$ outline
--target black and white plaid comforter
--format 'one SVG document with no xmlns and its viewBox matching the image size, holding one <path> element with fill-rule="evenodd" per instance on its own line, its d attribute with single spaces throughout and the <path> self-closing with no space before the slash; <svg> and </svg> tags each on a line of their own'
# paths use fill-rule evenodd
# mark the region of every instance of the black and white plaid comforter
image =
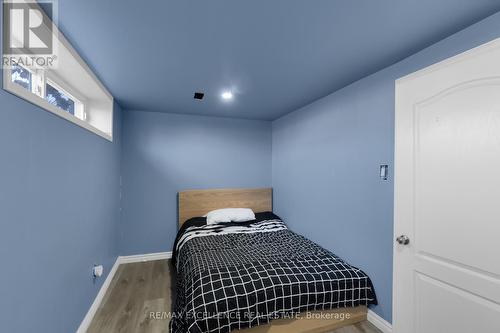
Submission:
<svg viewBox="0 0 500 333">
<path fill-rule="evenodd" d="M 300 312 L 372 304 L 376 304 L 376 297 L 370 280 L 367 275 L 311 241 L 289 230 L 279 218 L 270 212 L 265 217 L 249 223 L 236 223 L 192 226 L 179 231 L 174 250 L 178 275 L 177 282 L 177 294 L 171 326 L 172 333 L 194 332 L 198 333 L 215 332 L 221 333 L 268 323 L 272 319 L 296 315 Z"/>
</svg>

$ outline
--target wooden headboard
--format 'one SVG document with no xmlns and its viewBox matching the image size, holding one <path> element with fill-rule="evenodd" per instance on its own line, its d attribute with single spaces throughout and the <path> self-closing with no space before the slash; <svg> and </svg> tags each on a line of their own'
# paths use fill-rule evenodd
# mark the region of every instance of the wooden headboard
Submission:
<svg viewBox="0 0 500 333">
<path fill-rule="evenodd" d="M 191 190 L 179 192 L 178 201 L 179 228 L 188 219 L 194 217 L 203 216 L 212 210 L 224 208 L 250 208 L 255 212 L 272 211 L 272 188 L 258 188 L 250 189 L 219 189 L 197 190 Z"/>
</svg>

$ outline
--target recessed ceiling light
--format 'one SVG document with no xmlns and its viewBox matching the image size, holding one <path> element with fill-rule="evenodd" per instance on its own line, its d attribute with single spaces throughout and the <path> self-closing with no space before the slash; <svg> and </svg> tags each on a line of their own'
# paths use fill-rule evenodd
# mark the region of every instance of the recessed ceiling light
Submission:
<svg viewBox="0 0 500 333">
<path fill-rule="evenodd" d="M 224 100 L 229 100 L 233 98 L 233 95 L 231 91 L 224 91 L 221 96 Z"/>
</svg>

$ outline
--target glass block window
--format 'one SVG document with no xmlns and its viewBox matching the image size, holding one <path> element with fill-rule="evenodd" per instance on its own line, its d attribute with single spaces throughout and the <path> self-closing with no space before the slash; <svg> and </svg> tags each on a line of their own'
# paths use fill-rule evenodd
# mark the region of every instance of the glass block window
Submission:
<svg viewBox="0 0 500 333">
<path fill-rule="evenodd" d="M 32 76 L 31 72 L 24 68 L 18 65 L 14 66 L 13 67 L 11 73 L 11 80 L 12 82 L 17 84 L 30 91 L 32 90 Z"/>
<path fill-rule="evenodd" d="M 73 115 L 75 114 L 75 101 L 70 97 L 63 92 L 52 85 L 46 82 L 46 100 L 50 103 L 67 112 Z"/>
</svg>

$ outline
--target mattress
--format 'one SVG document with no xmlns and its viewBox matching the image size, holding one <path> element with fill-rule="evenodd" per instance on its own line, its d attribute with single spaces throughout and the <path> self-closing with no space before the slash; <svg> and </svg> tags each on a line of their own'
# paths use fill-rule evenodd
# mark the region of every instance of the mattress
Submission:
<svg viewBox="0 0 500 333">
<path fill-rule="evenodd" d="M 223 223 L 207 225 L 205 218 L 196 218 L 188 220 L 178 233 L 174 247 L 173 259 L 177 272 L 177 295 L 174 303 L 171 332 L 222 333 L 268 323 L 274 319 L 295 317 L 304 312 L 373 304 L 377 303 L 373 286 L 368 276 L 361 270 L 348 264 L 334 254 L 302 236 L 290 230 L 280 218 L 272 213 L 256 213 L 256 220 L 242 223 Z"/>
</svg>

